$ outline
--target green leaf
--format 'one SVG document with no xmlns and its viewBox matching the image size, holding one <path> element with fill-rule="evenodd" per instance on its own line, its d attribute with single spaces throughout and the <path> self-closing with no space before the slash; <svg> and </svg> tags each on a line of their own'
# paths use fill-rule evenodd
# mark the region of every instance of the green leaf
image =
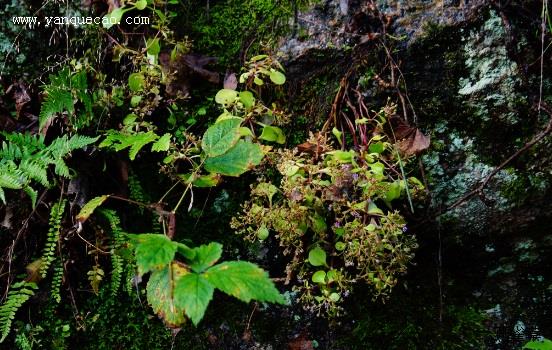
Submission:
<svg viewBox="0 0 552 350">
<path fill-rule="evenodd" d="M 115 9 L 110 13 L 103 17 L 102 24 L 105 29 L 110 29 L 113 25 L 118 24 L 119 24 L 125 11 L 124 11 L 122 7 Z"/>
<path fill-rule="evenodd" d="M 322 270 L 318 270 L 320 271 L 316 271 L 312 276 L 312 281 L 316 283 L 325 284 L 326 272 Z"/>
<path fill-rule="evenodd" d="M 183 276 L 178 280 L 176 282 L 174 293 L 175 305 L 176 309 L 183 309 L 185 313 L 192 321 L 194 325 L 197 325 L 203 317 L 206 309 L 213 296 L 214 288 L 202 274 L 190 273 Z"/>
<path fill-rule="evenodd" d="M 164 151 L 168 151 L 170 145 L 171 135 L 172 134 L 166 133 L 158 140 L 153 144 L 151 150 L 157 152 Z"/>
<path fill-rule="evenodd" d="M 262 86 L 264 83 L 262 79 L 257 76 L 255 76 L 254 79 L 254 83 L 259 86 Z"/>
<path fill-rule="evenodd" d="M 274 84 L 281 85 L 285 83 L 286 79 L 285 75 L 279 71 L 273 70 L 270 73 L 270 79 Z"/>
<path fill-rule="evenodd" d="M 401 194 L 401 182 L 399 181 L 395 181 L 389 185 L 388 189 L 385 196 L 385 200 L 388 204 L 389 203 L 395 199 L 399 198 Z"/>
<path fill-rule="evenodd" d="M 190 266 L 194 272 L 202 272 L 206 269 L 211 266 L 219 260 L 222 254 L 222 245 L 216 242 L 212 242 L 207 245 L 202 245 L 193 249 L 195 252 L 195 257 L 191 263 L 190 261 Z"/>
<path fill-rule="evenodd" d="M 129 151 L 129 156 L 130 160 L 134 160 L 138 152 L 146 145 L 156 140 L 158 137 L 156 134 L 151 131 L 150 131 L 146 133 L 136 134 L 140 136 L 140 137 L 135 138 L 134 142 L 133 142 Z"/>
<path fill-rule="evenodd" d="M 169 264 L 174 258 L 178 246 L 166 236 L 162 234 L 139 234 L 137 235 L 129 235 L 130 240 L 134 243 L 135 249 L 136 262 L 139 275 L 142 275 L 150 271 L 160 269 Z"/>
<path fill-rule="evenodd" d="M 353 151 L 347 151 L 335 150 L 327 153 L 332 155 L 334 159 L 341 163 L 350 163 L 353 161 L 354 153 Z"/>
<path fill-rule="evenodd" d="M 255 99 L 252 93 L 252 92 L 245 90 L 247 91 L 242 91 L 239 93 L 239 97 L 241 102 L 246 108 L 250 108 L 254 105 L 255 101 Z"/>
<path fill-rule="evenodd" d="M 276 142 L 280 144 L 284 144 L 286 140 L 285 136 L 283 132 L 280 128 L 267 125 L 263 127 L 262 132 L 258 139 L 260 139 L 271 142 Z"/>
<path fill-rule="evenodd" d="M 370 152 L 373 153 L 378 153 L 378 154 L 383 152 L 385 148 L 383 142 L 376 142 L 378 143 L 374 143 L 370 144 L 369 149 Z"/>
<path fill-rule="evenodd" d="M 82 208 L 79 213 L 76 217 L 76 219 L 82 223 L 86 221 L 89 217 L 95 210 L 97 208 L 103 204 L 109 197 L 109 195 L 102 195 L 104 196 L 99 196 L 94 198 L 85 204 Z"/>
<path fill-rule="evenodd" d="M 208 281 L 214 286 L 222 291 L 243 301 L 248 302 L 253 299 L 260 301 L 274 302 L 283 304 L 285 301 L 283 297 L 276 288 L 266 272 L 254 264 L 248 262 L 236 261 L 222 263 L 214 266 L 209 269 L 203 274 Z"/>
<path fill-rule="evenodd" d="M 133 92 L 137 92 L 142 91 L 145 83 L 145 79 L 143 74 L 141 73 L 133 73 L 129 75 L 128 82 L 129 87 Z"/>
<path fill-rule="evenodd" d="M 259 61 L 264 59 L 268 57 L 268 55 L 264 54 L 260 54 L 262 55 L 257 55 L 251 58 L 250 61 L 253 62 Z"/>
<path fill-rule="evenodd" d="M 191 260 L 195 259 L 196 251 L 193 249 L 182 243 L 178 242 L 172 242 L 176 245 L 177 249 L 177 252 L 186 258 L 186 259 Z"/>
<path fill-rule="evenodd" d="M 242 120 L 241 118 L 232 118 L 219 121 L 207 129 L 203 136 L 202 143 L 202 148 L 208 157 L 214 157 L 219 156 L 225 153 L 235 145 L 241 137 L 239 127 Z"/>
<path fill-rule="evenodd" d="M 378 207 L 377 206 L 375 203 L 371 202 L 370 202 L 368 206 L 368 214 L 375 215 L 384 215 L 383 211 Z"/>
<path fill-rule="evenodd" d="M 319 247 L 315 247 L 314 249 L 310 250 L 308 258 L 309 263 L 314 266 L 322 266 L 326 265 L 326 254 L 324 250 Z"/>
<path fill-rule="evenodd" d="M 523 349 L 540 350 L 552 350 L 552 341 L 548 339 L 545 338 L 541 340 L 543 341 L 538 340 L 534 340 L 530 341 L 524 345 Z"/>
<path fill-rule="evenodd" d="M 48 94 L 45 99 L 41 107 L 39 118 L 39 128 L 42 129 L 46 125 L 47 121 L 58 113 L 63 113 L 61 112 L 66 111 L 70 113 L 74 113 L 74 104 L 72 92 L 64 90 L 60 88 L 55 88 L 53 89 L 47 89 Z"/>
<path fill-rule="evenodd" d="M 161 49 L 160 47 L 159 38 L 155 38 L 151 39 L 148 39 L 146 45 L 147 49 L 147 53 L 153 56 L 158 56 L 158 53 L 159 55 Z"/>
<path fill-rule="evenodd" d="M 257 231 L 257 238 L 262 241 L 269 237 L 269 231 L 265 225 L 262 225 Z"/>
<path fill-rule="evenodd" d="M 207 158 L 205 161 L 205 169 L 210 172 L 230 176 L 238 176 L 249 170 L 260 163 L 264 157 L 264 153 L 259 145 L 240 140 L 234 147 L 224 154 L 217 157 Z"/>
<path fill-rule="evenodd" d="M 220 89 L 215 96 L 215 102 L 224 105 L 228 105 L 233 103 L 236 99 L 238 95 L 238 94 L 235 90 L 225 89 Z"/>
<path fill-rule="evenodd" d="M 189 273 L 185 268 L 175 263 L 173 263 L 161 269 L 153 271 L 147 283 L 147 298 L 155 313 L 164 319 L 165 323 L 171 327 L 177 327 L 185 322 L 183 302 L 174 300 L 176 285 L 181 279 L 181 278 Z"/>
<path fill-rule="evenodd" d="M 191 178 L 192 174 L 182 174 L 178 176 L 181 178 L 188 184 L 192 181 L 192 185 L 196 187 L 204 188 L 213 187 L 217 185 L 219 183 L 220 179 L 220 175 L 216 174 L 211 174 L 199 176 L 194 176 L 193 181 Z"/>
<path fill-rule="evenodd" d="M 340 299 L 340 295 L 337 293 L 334 292 L 330 294 L 329 299 L 334 302 L 338 302 Z"/>
<path fill-rule="evenodd" d="M 147 4 L 147 0 L 138 0 L 135 4 L 136 9 L 140 10 L 144 10 L 146 8 Z"/>
<path fill-rule="evenodd" d="M 339 251 L 343 251 L 346 247 L 346 243 L 340 241 L 335 243 L 335 249 Z"/>
</svg>

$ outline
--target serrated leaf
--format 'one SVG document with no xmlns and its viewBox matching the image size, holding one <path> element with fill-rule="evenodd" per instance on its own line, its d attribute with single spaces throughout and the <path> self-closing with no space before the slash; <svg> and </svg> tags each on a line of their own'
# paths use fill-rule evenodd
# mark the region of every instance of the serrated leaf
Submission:
<svg viewBox="0 0 552 350">
<path fill-rule="evenodd" d="M 185 313 L 192 321 L 194 325 L 197 325 L 203 317 L 206 309 L 213 296 L 214 288 L 204 276 L 196 273 L 190 273 L 183 276 L 178 280 L 176 282 L 174 293 L 174 301 L 177 309 L 183 309 Z"/>
<path fill-rule="evenodd" d="M 151 150 L 155 152 L 168 151 L 170 145 L 171 135 L 172 134 L 166 133 L 158 140 L 152 145 L 152 149 Z"/>
<path fill-rule="evenodd" d="M 190 262 L 190 266 L 194 272 L 202 272 L 209 267 L 216 263 L 220 258 L 222 254 L 222 245 L 216 242 L 212 242 L 207 245 L 202 245 L 193 249 L 195 252 L 195 258 Z"/>
<path fill-rule="evenodd" d="M 82 208 L 79 213 L 76 217 L 76 219 L 82 223 L 86 221 L 93 212 L 109 198 L 109 195 L 102 195 L 104 196 L 99 196 L 94 198 L 86 203 Z"/>
<path fill-rule="evenodd" d="M 276 288 L 266 272 L 254 264 L 248 262 L 236 261 L 222 263 L 209 268 L 203 275 L 211 284 L 222 291 L 243 301 L 248 302 L 253 299 L 255 300 L 279 303 L 283 304 L 285 301 L 283 297 Z"/>
<path fill-rule="evenodd" d="M 272 126 L 267 125 L 263 127 L 262 132 L 258 139 L 260 139 L 271 142 L 276 142 L 280 144 L 284 144 L 286 140 L 285 136 L 283 132 L 280 128 Z"/>
<path fill-rule="evenodd" d="M 155 313 L 161 317 L 169 327 L 177 327 L 185 322 L 184 309 L 181 302 L 176 302 L 174 297 L 176 285 L 181 279 L 181 278 L 190 273 L 184 267 L 175 263 L 168 264 L 163 268 L 152 272 L 147 284 L 147 297 L 148 301 Z"/>
<path fill-rule="evenodd" d="M 244 173 L 260 163 L 264 157 L 264 153 L 259 145 L 241 140 L 227 152 L 220 156 L 206 159 L 204 164 L 207 171 L 229 176 L 238 176 Z"/>
<path fill-rule="evenodd" d="M 129 156 L 130 160 L 134 160 L 138 152 L 146 145 L 156 140 L 158 137 L 156 134 L 151 131 L 148 131 L 150 132 L 137 134 L 137 136 L 139 135 L 140 137 L 136 137 L 131 145 L 131 147 L 129 151 Z"/>
<path fill-rule="evenodd" d="M 137 235 L 128 235 L 135 248 L 135 257 L 139 275 L 142 275 L 148 272 L 160 269 L 169 264 L 174 258 L 178 246 L 166 236 L 162 234 L 139 234 Z"/>
<path fill-rule="evenodd" d="M 321 266 L 326 265 L 326 254 L 324 250 L 319 247 L 315 247 L 315 248 L 309 251 L 308 260 L 311 265 L 316 266 Z"/>
<path fill-rule="evenodd" d="M 235 145 L 241 137 L 239 127 L 242 120 L 241 118 L 231 118 L 222 120 L 209 127 L 203 136 L 202 143 L 202 148 L 208 157 L 214 157 L 219 156 L 225 153 Z"/>
</svg>

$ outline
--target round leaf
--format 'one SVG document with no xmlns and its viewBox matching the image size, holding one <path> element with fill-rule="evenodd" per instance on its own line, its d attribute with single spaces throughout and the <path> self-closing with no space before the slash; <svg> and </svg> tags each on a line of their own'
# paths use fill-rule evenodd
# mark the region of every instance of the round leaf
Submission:
<svg viewBox="0 0 552 350">
<path fill-rule="evenodd" d="M 238 95 L 236 91 L 228 89 L 220 89 L 215 96 L 215 101 L 220 104 L 226 105 L 230 104 L 234 102 Z"/>
<path fill-rule="evenodd" d="M 145 0 L 140 0 L 135 3 L 135 5 L 136 9 L 141 10 L 145 9 L 147 5 L 147 1 Z"/>
<path fill-rule="evenodd" d="M 321 266 L 326 265 L 326 252 L 319 247 L 315 247 L 317 248 L 312 249 L 309 253 L 308 259 L 310 264 L 314 266 Z"/>
<path fill-rule="evenodd" d="M 102 26 L 107 29 L 111 28 L 114 24 L 119 24 L 121 20 L 124 13 L 124 12 L 123 8 L 117 8 L 110 13 L 105 16 L 102 21 Z"/>
<path fill-rule="evenodd" d="M 239 94 L 240 101 L 241 101 L 243 105 L 247 108 L 251 108 L 254 104 L 255 103 L 255 99 L 253 95 L 250 91 L 241 91 Z"/>
<path fill-rule="evenodd" d="M 325 281 L 326 275 L 325 271 L 320 270 L 316 272 L 315 272 L 312 277 L 312 281 L 316 283 L 325 284 Z"/>
<path fill-rule="evenodd" d="M 346 248 L 346 244 L 343 242 L 336 242 L 335 246 L 336 250 L 341 251 L 342 251 Z"/>
<path fill-rule="evenodd" d="M 281 85 L 285 83 L 286 79 L 285 75 L 279 71 L 273 70 L 270 74 L 270 79 L 274 84 Z"/>
<path fill-rule="evenodd" d="M 257 232 L 257 236 L 260 241 L 265 240 L 269 235 L 269 231 L 265 226 L 261 226 L 258 230 Z"/>
<path fill-rule="evenodd" d="M 334 302 L 336 302 L 340 300 L 340 296 L 339 294 L 334 292 L 330 294 L 329 299 Z"/>
<path fill-rule="evenodd" d="M 129 87 L 132 91 L 137 92 L 143 90 L 143 88 L 145 81 L 143 74 L 139 73 L 131 73 L 128 79 L 128 83 Z"/>
</svg>

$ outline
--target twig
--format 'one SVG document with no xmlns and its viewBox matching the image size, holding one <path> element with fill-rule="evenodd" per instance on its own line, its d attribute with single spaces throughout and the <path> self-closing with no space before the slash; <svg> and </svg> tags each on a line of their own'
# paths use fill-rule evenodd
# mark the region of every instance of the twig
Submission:
<svg viewBox="0 0 552 350">
<path fill-rule="evenodd" d="M 549 121 L 545 129 L 534 137 L 521 148 L 510 156 L 499 165 L 488 175 L 484 179 L 476 188 L 470 191 L 452 204 L 444 209 L 437 212 L 432 217 L 437 217 L 459 206 L 476 195 L 480 194 L 494 176 L 506 166 L 526 151 L 539 142 L 545 137 L 551 133 L 552 133 L 552 109 L 542 100 L 538 109 L 545 111 L 550 117 Z"/>
</svg>

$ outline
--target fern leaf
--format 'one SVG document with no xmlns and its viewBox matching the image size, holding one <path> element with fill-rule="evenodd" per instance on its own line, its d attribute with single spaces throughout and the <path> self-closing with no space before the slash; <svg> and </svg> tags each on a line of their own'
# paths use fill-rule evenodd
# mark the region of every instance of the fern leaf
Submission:
<svg viewBox="0 0 552 350">
<path fill-rule="evenodd" d="M 37 288 L 36 284 L 31 282 L 19 282 L 12 285 L 12 286 L 9 292 L 5 303 L 0 308 L 0 332 L 1 334 L 0 343 L 3 342 L 9 333 L 11 328 L 12 322 L 18 309 L 32 296 Z"/>
<path fill-rule="evenodd" d="M 27 158 L 28 159 L 23 159 L 19 165 L 19 169 L 29 178 L 34 180 L 38 182 L 46 188 L 49 184 L 47 176 L 47 167 L 31 159 Z"/>
<path fill-rule="evenodd" d="M 29 186 L 27 186 L 23 188 L 23 189 L 28 196 L 30 197 L 32 205 L 32 208 L 35 209 L 36 205 L 37 198 L 38 196 L 38 192 L 31 187 Z"/>
<path fill-rule="evenodd" d="M 21 177 L 14 173 L 9 171 L 9 170 L 0 168 L 0 187 L 11 189 L 21 189 L 23 186 L 23 182 L 21 178 Z"/>
<path fill-rule="evenodd" d="M 49 228 L 47 241 L 45 246 L 43 250 L 41 270 L 40 271 L 42 277 L 45 278 L 47 274 L 49 268 L 54 258 L 55 249 L 60 237 L 60 231 L 61 221 L 64 211 L 66 200 L 62 200 L 61 202 L 53 205 L 50 212 Z"/>
<path fill-rule="evenodd" d="M 58 263 L 55 267 L 54 269 L 54 273 L 52 277 L 51 286 L 51 296 L 56 303 L 60 303 L 61 300 L 61 296 L 60 291 L 63 279 L 64 273 L 63 263 L 62 258 L 58 259 Z"/>
<path fill-rule="evenodd" d="M 56 89 L 47 90 L 48 95 L 46 97 L 41 107 L 39 118 L 39 127 L 41 130 L 49 119 L 57 114 L 62 112 L 67 111 L 72 114 L 74 111 L 73 97 L 71 92 L 64 90 L 56 88 Z"/>
</svg>

